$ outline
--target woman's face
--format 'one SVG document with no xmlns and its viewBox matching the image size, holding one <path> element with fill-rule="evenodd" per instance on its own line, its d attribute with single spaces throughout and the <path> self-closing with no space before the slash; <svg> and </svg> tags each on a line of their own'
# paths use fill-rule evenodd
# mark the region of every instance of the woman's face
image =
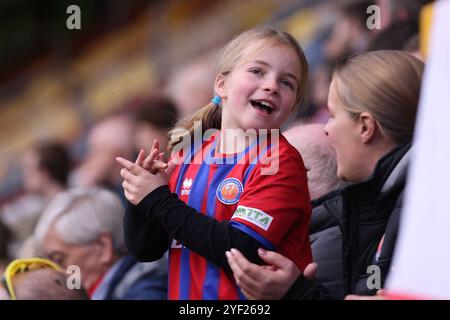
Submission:
<svg viewBox="0 0 450 320">
<path fill-rule="evenodd" d="M 359 127 L 357 120 L 353 119 L 350 115 L 344 108 L 337 94 L 338 89 L 336 79 L 331 82 L 328 98 L 328 105 L 330 117 L 325 127 L 325 132 L 330 138 L 332 145 L 335 150 L 337 158 L 337 174 L 340 179 L 347 181 L 357 181 L 365 179 L 364 174 L 367 170 L 363 170 L 364 166 L 364 161 L 361 155 L 363 144 L 360 136 Z"/>
</svg>

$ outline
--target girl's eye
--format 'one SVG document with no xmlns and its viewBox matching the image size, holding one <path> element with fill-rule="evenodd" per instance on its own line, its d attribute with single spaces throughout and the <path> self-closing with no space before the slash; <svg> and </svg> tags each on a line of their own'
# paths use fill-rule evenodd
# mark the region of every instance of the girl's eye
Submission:
<svg viewBox="0 0 450 320">
<path fill-rule="evenodd" d="M 281 80 L 281 83 L 282 85 L 291 89 L 294 89 L 294 86 L 290 81 L 286 80 Z"/>
<path fill-rule="evenodd" d="M 253 68 L 249 70 L 249 72 L 254 74 L 257 75 L 262 75 L 263 73 L 263 71 L 261 69 L 257 68 Z"/>
</svg>

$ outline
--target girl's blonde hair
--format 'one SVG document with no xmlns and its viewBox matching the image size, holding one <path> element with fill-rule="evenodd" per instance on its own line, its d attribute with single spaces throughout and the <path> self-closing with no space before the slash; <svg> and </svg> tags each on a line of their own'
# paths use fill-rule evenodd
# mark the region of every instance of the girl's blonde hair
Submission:
<svg viewBox="0 0 450 320">
<path fill-rule="evenodd" d="M 344 108 L 355 119 L 363 112 L 368 112 L 374 117 L 382 132 L 396 144 L 400 144 L 412 140 L 420 92 L 421 82 L 424 65 L 422 61 L 405 52 L 390 50 L 380 50 L 354 55 L 336 66 L 332 78 L 337 80 L 337 95 Z"/>
<path fill-rule="evenodd" d="M 217 69 L 217 74 L 228 75 L 238 63 L 242 61 L 244 49 L 250 44 L 256 41 L 263 40 L 267 40 L 259 50 L 268 46 L 285 45 L 293 49 L 299 58 L 300 66 L 300 77 L 298 81 L 296 103 L 297 107 L 304 96 L 308 73 L 308 65 L 303 51 L 298 43 L 290 34 L 271 28 L 259 28 L 255 29 L 251 29 L 234 38 L 225 48 L 219 61 Z M 174 128 L 169 132 L 170 140 L 168 149 L 172 150 L 174 146 L 183 141 L 184 136 L 189 135 L 193 136 L 195 124 L 200 122 L 202 126 L 202 133 L 209 129 L 221 129 L 222 106 L 217 106 L 212 102 L 199 110 L 193 115 L 179 121 Z"/>
</svg>

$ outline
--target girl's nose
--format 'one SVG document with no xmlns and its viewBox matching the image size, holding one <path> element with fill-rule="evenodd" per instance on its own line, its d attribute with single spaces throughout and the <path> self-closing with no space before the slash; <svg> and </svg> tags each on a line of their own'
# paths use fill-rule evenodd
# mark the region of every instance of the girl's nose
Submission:
<svg viewBox="0 0 450 320">
<path fill-rule="evenodd" d="M 267 79 L 264 83 L 264 91 L 270 92 L 273 94 L 278 94 L 278 90 L 279 90 L 277 81 L 273 79 Z"/>
</svg>

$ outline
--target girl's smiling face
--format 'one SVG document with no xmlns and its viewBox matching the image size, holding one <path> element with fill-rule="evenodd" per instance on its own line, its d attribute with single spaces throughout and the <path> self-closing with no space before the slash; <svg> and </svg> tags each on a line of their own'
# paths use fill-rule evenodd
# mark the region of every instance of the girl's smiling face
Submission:
<svg viewBox="0 0 450 320">
<path fill-rule="evenodd" d="M 276 43 L 269 45 L 262 39 L 251 44 L 245 49 L 240 60 L 230 73 L 226 75 L 217 75 L 215 91 L 221 96 L 223 105 L 222 118 L 222 129 L 278 129 L 288 117 L 296 102 L 299 80 L 301 76 L 300 62 L 294 49 L 285 44 Z"/>
</svg>

